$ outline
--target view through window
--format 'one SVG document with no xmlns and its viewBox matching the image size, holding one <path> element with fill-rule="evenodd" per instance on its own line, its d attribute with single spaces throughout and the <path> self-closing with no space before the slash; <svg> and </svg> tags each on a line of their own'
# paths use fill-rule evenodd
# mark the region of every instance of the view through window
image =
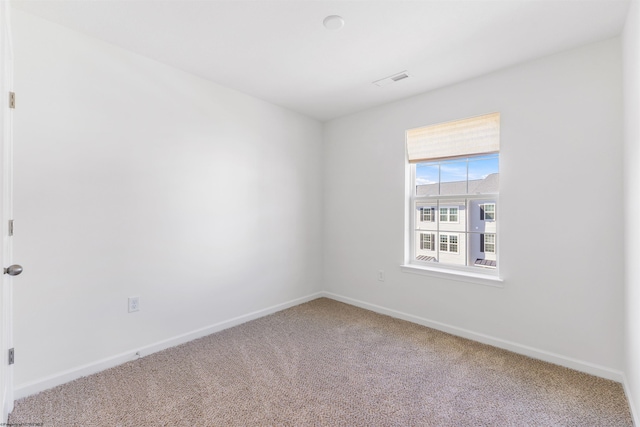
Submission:
<svg viewBox="0 0 640 427">
<path fill-rule="evenodd" d="M 417 163 L 413 166 L 415 170 L 413 203 L 414 207 L 415 260 L 424 263 L 437 263 L 495 269 L 497 265 L 497 216 L 499 172 L 499 154 L 489 154 L 449 160 Z"/>
</svg>

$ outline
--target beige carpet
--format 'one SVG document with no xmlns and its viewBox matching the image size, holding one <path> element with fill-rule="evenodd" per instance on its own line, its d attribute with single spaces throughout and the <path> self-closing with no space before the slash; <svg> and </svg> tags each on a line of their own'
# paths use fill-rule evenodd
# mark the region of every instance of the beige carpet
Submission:
<svg viewBox="0 0 640 427">
<path fill-rule="evenodd" d="M 47 426 L 434 426 L 632 426 L 627 402 L 620 384 L 570 370 L 326 299 L 319 299 L 99 373 L 18 401 L 9 423 L 42 423 Z"/>
</svg>

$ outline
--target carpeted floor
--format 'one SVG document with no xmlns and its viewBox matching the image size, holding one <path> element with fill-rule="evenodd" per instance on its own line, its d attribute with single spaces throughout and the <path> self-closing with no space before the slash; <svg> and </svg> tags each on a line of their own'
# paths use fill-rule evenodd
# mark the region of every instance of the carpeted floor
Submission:
<svg viewBox="0 0 640 427">
<path fill-rule="evenodd" d="M 65 426 L 360 426 L 632 426 L 627 402 L 620 384 L 456 337 L 404 321 L 394 319 L 327 299 L 319 299 L 72 382 L 18 401 L 8 423 L 42 423 L 44 427 Z"/>
</svg>

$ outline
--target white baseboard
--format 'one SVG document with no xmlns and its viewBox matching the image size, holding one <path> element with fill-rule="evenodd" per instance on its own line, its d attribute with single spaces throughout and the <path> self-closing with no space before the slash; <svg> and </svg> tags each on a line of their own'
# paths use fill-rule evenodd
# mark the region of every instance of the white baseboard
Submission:
<svg viewBox="0 0 640 427">
<path fill-rule="evenodd" d="M 635 401 L 632 396 L 630 387 L 629 386 L 627 376 L 623 374 L 623 380 L 622 382 L 625 394 L 629 405 L 632 418 L 634 426 L 640 426 L 640 413 L 637 412 L 638 407 L 637 409 L 634 405 Z"/>
<path fill-rule="evenodd" d="M 310 295 L 279 304 L 227 320 L 143 347 L 134 349 L 62 372 L 29 383 L 17 385 L 14 389 L 14 398 L 17 400 L 74 380 L 89 375 L 111 368 L 138 358 L 137 351 L 142 357 L 172 347 L 242 324 L 306 302 L 322 297 L 322 293 L 315 293 Z"/>
<path fill-rule="evenodd" d="M 599 365 L 546 351 L 461 328 L 436 321 L 413 315 L 329 292 L 320 292 L 322 296 L 392 317 L 429 327 L 434 329 L 510 351 L 572 369 L 618 382 L 623 382 L 624 378 L 623 372 Z"/>
</svg>

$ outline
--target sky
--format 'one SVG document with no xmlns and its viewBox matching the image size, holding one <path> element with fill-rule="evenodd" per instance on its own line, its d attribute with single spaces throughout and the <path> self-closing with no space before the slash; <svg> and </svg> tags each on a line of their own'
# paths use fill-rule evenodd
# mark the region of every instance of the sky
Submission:
<svg viewBox="0 0 640 427">
<path fill-rule="evenodd" d="M 468 180 L 483 179 L 490 174 L 499 172 L 499 154 L 492 154 L 473 157 L 466 159 L 444 160 L 444 161 L 420 163 L 416 164 L 416 185 L 421 185 L 438 183 L 440 178 L 440 182 L 466 181 L 467 177 L 467 167 L 468 169 Z"/>
</svg>

